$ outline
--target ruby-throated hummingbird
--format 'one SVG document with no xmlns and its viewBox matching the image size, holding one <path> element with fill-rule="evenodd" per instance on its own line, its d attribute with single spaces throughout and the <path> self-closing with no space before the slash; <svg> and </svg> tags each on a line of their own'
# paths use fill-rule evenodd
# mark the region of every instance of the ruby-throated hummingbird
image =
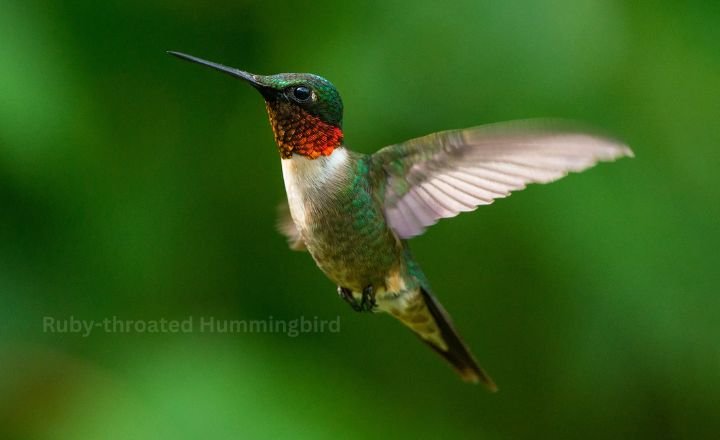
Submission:
<svg viewBox="0 0 720 440">
<path fill-rule="evenodd" d="M 419 338 L 448 361 L 465 381 L 484 383 L 491 391 L 497 389 L 493 381 L 479 366 L 455 329 L 447 313 L 431 292 L 428 281 L 409 251 L 407 241 L 438 221 L 492 202 L 532 183 L 547 183 L 558 179 L 570 172 L 579 172 L 597 163 L 632 155 L 632 151 L 621 143 L 546 121 L 511 122 L 436 133 L 383 148 L 369 155 L 353 152 L 345 145 L 342 127 L 343 107 L 339 93 L 329 81 L 315 74 L 287 73 L 266 76 L 253 74 L 177 52 L 168 52 L 177 57 L 216 69 L 249 83 L 263 95 L 280 156 L 289 207 L 281 217 L 278 228 L 287 236 L 291 249 L 308 251 L 324 274 L 338 286 L 338 294 L 356 310 L 387 312 L 415 332 Z"/>
</svg>

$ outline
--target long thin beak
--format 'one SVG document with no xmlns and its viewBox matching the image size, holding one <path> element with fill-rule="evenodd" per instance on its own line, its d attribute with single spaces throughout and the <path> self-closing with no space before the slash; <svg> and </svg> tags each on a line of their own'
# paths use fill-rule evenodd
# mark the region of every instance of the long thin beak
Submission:
<svg viewBox="0 0 720 440">
<path fill-rule="evenodd" d="M 178 58 L 206 66 L 220 71 L 237 78 L 240 78 L 248 82 L 255 87 L 261 90 L 266 89 L 268 86 L 263 81 L 263 76 L 252 74 L 241 70 L 229 67 L 182 53 L 174 51 L 167 51 L 168 54 L 178 57 Z"/>
</svg>

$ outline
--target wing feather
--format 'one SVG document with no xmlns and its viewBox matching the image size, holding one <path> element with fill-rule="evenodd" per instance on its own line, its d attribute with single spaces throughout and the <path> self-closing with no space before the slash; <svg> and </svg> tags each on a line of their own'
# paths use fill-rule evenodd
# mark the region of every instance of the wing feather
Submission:
<svg viewBox="0 0 720 440">
<path fill-rule="evenodd" d="M 303 251 L 307 250 L 304 242 L 291 216 L 289 207 L 286 200 L 278 205 L 277 210 L 277 221 L 276 226 L 278 231 L 286 237 L 290 249 L 298 251 Z"/>
<path fill-rule="evenodd" d="M 632 151 L 623 144 L 608 138 L 579 130 L 569 124 L 555 121 L 519 121 L 437 133 L 384 148 L 373 155 L 373 163 L 383 172 L 387 183 L 384 198 L 384 205 L 387 221 L 401 238 L 408 238 L 421 234 L 425 228 L 444 218 L 453 217 L 460 213 L 475 210 L 477 206 L 491 204 L 495 199 L 507 197 L 511 192 L 523 189 L 529 183 L 548 183 L 563 177 L 569 173 L 582 171 L 601 161 L 609 161 L 626 156 L 633 156 Z"/>
</svg>

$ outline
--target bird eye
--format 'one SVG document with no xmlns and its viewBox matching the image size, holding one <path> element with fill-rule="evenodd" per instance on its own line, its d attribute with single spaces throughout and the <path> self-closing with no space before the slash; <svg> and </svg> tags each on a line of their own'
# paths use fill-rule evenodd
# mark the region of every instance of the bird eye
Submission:
<svg viewBox="0 0 720 440">
<path fill-rule="evenodd" d="M 295 100 L 302 103 L 308 101 L 312 95 L 312 91 L 307 87 L 303 86 L 299 86 L 292 89 L 292 95 Z"/>
</svg>

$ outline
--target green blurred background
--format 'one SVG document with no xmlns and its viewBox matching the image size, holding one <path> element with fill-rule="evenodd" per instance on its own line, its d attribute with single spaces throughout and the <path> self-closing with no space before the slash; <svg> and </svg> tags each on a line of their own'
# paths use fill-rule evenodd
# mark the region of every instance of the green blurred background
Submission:
<svg viewBox="0 0 720 440">
<path fill-rule="evenodd" d="M 720 302 L 718 298 L 720 95 L 720 7 L 718 2 L 634 2 L 590 0 L 415 2 L 127 1 L 2 1 L 0 35 L 0 439 L 321 438 L 711 438 L 720 430 Z M 504 120 L 547 116 L 577 119 L 609 131 L 633 147 L 637 158 L 604 165 L 548 186 L 534 186 L 498 203 L 438 224 L 411 246 L 470 346 L 501 387 L 497 395 L 463 383 L 415 337 L 386 316 L 354 314 L 306 254 L 291 252 L 274 228 L 276 204 L 285 196 L 279 161 L 260 96 L 245 84 L 167 56 L 164 50 L 178 50 L 259 73 L 310 71 L 330 78 L 344 95 L 346 142 L 363 152 L 430 132 Z M 313 318 L 341 320 L 340 333 L 282 334 L 121 334 L 96 331 L 90 336 L 42 332 L 42 318 L 158 320 L 209 317 L 240 320 Z"/>
</svg>

